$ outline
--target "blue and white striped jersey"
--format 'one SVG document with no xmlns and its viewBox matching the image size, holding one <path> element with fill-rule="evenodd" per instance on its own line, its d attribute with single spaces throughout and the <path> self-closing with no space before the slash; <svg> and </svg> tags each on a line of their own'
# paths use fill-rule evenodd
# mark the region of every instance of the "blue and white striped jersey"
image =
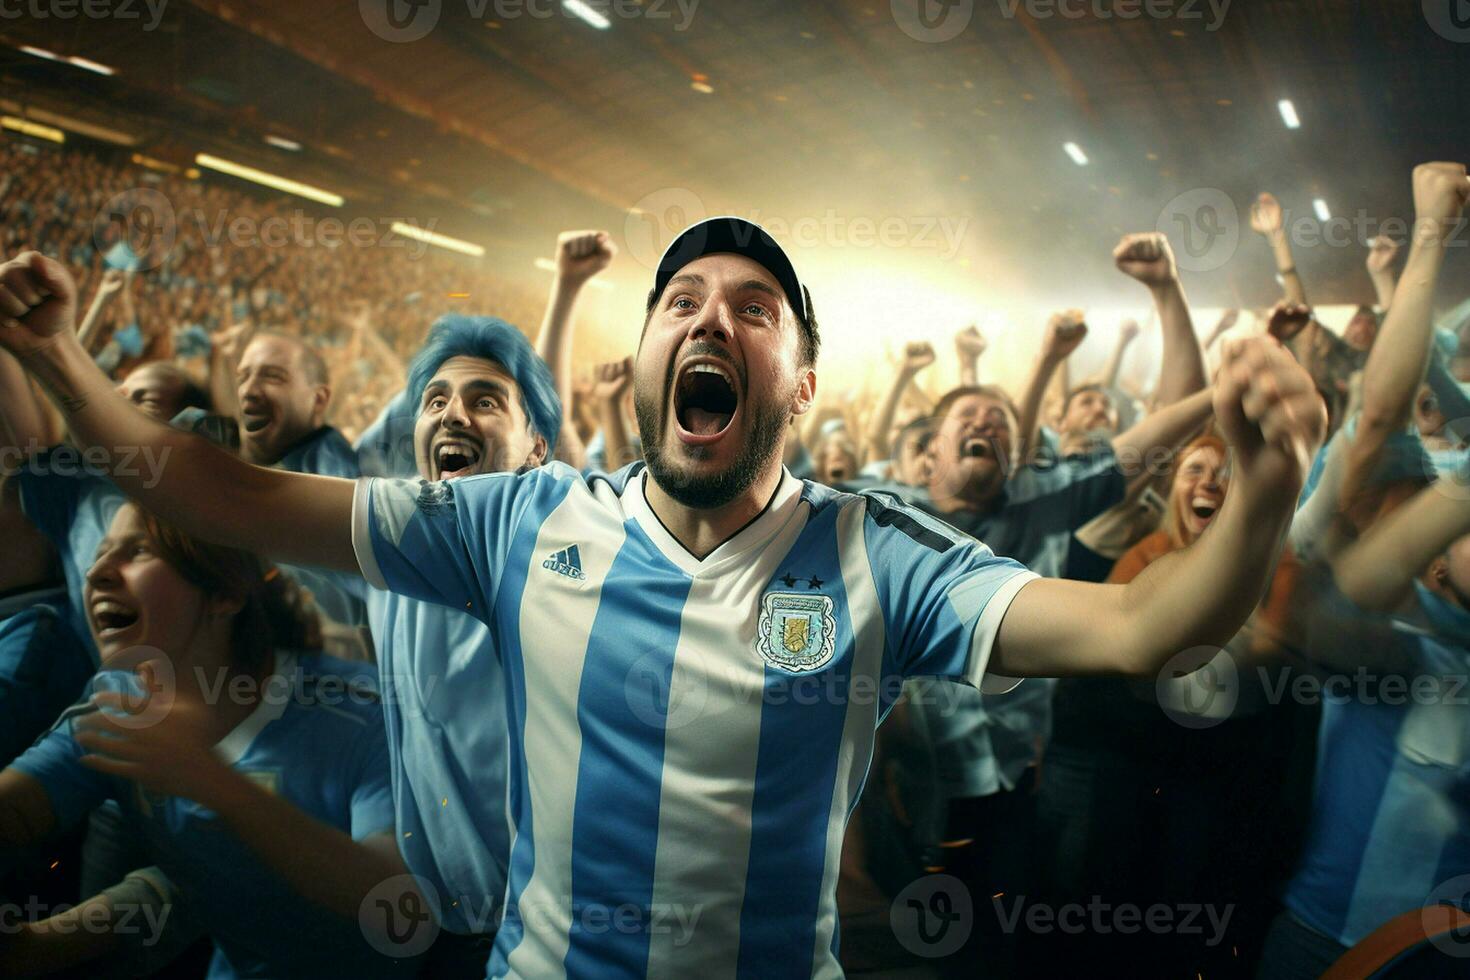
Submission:
<svg viewBox="0 0 1470 980">
<path fill-rule="evenodd" d="M 442 483 L 377 479 L 360 481 L 353 513 L 354 543 L 365 578 L 378 587 L 468 611 L 487 624 L 504 673 L 509 725 L 508 814 L 512 827 L 507 906 L 489 968 L 492 977 L 838 977 L 835 887 L 844 828 L 866 776 L 875 730 L 908 676 L 930 674 L 980 684 L 1005 610 L 1033 575 L 936 520 L 886 497 L 840 493 L 786 476 L 762 514 L 703 560 L 693 558 L 663 526 L 645 501 L 642 463 L 609 477 L 585 478 L 563 464 L 515 474 L 491 474 Z"/>
<path fill-rule="evenodd" d="M 1319 733 L 1311 822 L 1294 875 L 1285 887 L 1284 903 L 1302 922 L 1350 947 L 1396 915 L 1444 899 L 1463 904 L 1470 875 L 1470 712 L 1464 688 L 1470 665 L 1470 615 L 1416 583 L 1418 623 L 1356 611 L 1339 592 L 1328 597 L 1337 609 L 1350 609 L 1334 639 L 1347 654 L 1361 648 L 1375 662 L 1393 666 L 1354 673 L 1340 688 L 1326 688 Z"/>
</svg>

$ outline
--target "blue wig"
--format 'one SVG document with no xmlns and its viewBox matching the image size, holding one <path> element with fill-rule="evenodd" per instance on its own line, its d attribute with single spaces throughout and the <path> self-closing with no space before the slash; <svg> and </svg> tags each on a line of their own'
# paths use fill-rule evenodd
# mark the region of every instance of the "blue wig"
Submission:
<svg viewBox="0 0 1470 980">
<path fill-rule="evenodd" d="M 502 367 L 516 382 L 520 390 L 522 407 L 533 431 L 546 439 L 548 461 L 554 451 L 562 420 L 562 407 L 549 369 L 520 331 L 499 318 L 449 314 L 440 317 L 432 326 L 424 343 L 409 365 L 407 390 L 412 405 L 420 406 L 425 389 L 443 363 L 456 356 L 468 356 L 493 361 Z"/>
</svg>

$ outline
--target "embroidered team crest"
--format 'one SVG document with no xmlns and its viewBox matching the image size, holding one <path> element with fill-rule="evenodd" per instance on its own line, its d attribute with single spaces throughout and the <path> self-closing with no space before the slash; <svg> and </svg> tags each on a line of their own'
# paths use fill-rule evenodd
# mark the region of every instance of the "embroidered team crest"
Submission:
<svg viewBox="0 0 1470 980">
<path fill-rule="evenodd" d="M 833 599 L 825 595 L 805 595 L 797 593 L 775 592 L 764 595 L 757 633 L 757 650 L 768 664 L 786 671 L 801 673 L 819 670 L 832 660 L 835 644 L 835 624 Z"/>
</svg>

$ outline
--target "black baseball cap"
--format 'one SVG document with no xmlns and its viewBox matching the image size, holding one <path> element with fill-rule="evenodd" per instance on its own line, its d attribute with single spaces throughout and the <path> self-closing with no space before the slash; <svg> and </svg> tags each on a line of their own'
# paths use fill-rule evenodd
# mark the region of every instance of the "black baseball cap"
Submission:
<svg viewBox="0 0 1470 980">
<path fill-rule="evenodd" d="M 728 253 L 744 256 L 758 263 L 771 273 L 783 290 L 800 323 L 810 332 L 811 326 L 805 292 L 787 255 L 767 232 L 754 223 L 732 216 L 710 218 L 690 226 L 673 240 L 659 262 L 653 290 L 654 297 L 661 296 L 671 279 L 687 264 L 706 255 Z"/>
</svg>

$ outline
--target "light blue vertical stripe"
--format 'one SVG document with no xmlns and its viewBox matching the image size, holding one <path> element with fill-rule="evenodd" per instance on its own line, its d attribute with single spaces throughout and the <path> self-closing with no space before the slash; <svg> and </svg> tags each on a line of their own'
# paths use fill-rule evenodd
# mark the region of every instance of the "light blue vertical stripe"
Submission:
<svg viewBox="0 0 1470 980">
<path fill-rule="evenodd" d="M 669 691 L 683 608 L 691 582 L 664 559 L 633 520 L 626 523 L 627 539 L 608 572 L 604 594 L 617 594 L 618 603 L 603 602 L 593 623 L 579 694 L 578 717 L 582 738 L 573 821 L 572 922 L 565 964 L 568 977 L 641 976 L 646 972 L 662 777 L 668 701 L 655 695 Z M 650 664 L 656 665 L 652 697 L 643 699 Z"/>
<path fill-rule="evenodd" d="M 834 529 L 840 508 L 833 506 L 816 513 L 789 553 L 786 561 L 767 589 L 833 597 L 836 625 L 835 654 L 828 668 L 808 675 L 793 675 L 767 666 L 752 814 L 750 853 L 741 922 L 741 944 L 737 975 L 744 980 L 809 977 L 826 860 L 826 849 L 835 780 L 841 759 L 854 645 Z M 787 573 L 801 579 L 793 589 L 780 580 Z M 822 580 L 819 589 L 810 589 L 810 578 Z"/>
</svg>

